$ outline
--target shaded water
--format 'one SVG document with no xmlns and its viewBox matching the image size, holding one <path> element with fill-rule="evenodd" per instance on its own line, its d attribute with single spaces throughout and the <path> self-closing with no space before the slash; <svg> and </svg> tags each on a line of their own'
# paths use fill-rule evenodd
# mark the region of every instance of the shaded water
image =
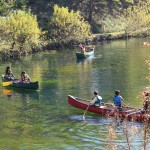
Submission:
<svg viewBox="0 0 150 150">
<path fill-rule="evenodd" d="M 127 41 L 123 40 L 117 41 L 103 42 L 96 46 L 94 57 L 79 61 L 76 60 L 75 53 L 79 49 L 70 50 L 70 49 L 60 52 L 53 51 L 51 52 L 45 52 L 24 58 L 24 59 L 17 61 L 3 62 L 0 66 L 0 72 L 3 73 L 7 65 L 11 65 L 16 78 L 19 78 L 21 71 L 25 70 L 30 76 L 33 81 L 39 81 L 40 87 L 38 91 L 20 90 L 18 89 L 10 90 L 0 87 L 0 135 L 0 149 L 19 150 L 43 150 L 54 149 L 77 150 L 82 149 L 86 150 L 97 149 L 103 150 L 108 149 L 109 142 L 108 137 L 109 128 L 113 122 L 111 119 L 100 116 L 87 112 L 85 121 L 82 116 L 84 111 L 69 106 L 67 102 L 67 96 L 70 94 L 79 97 L 90 99 L 95 89 L 100 92 L 105 102 L 112 102 L 112 98 L 116 89 L 120 89 L 126 104 L 129 103 L 136 107 L 142 107 L 140 93 L 145 87 L 149 85 L 149 82 L 146 78 L 149 74 L 148 66 L 145 65 L 145 60 L 149 59 L 150 53 L 150 47 L 143 46 L 143 41 L 147 41 L 149 39 L 131 39 Z M 122 149 L 126 144 L 125 136 L 123 130 L 123 125 L 114 127 L 118 135 L 118 136 L 114 141 L 118 147 L 118 149 Z M 141 130 L 134 138 L 132 145 L 132 149 L 141 150 L 142 140 L 142 124 L 138 123 L 134 123 L 133 126 Z M 150 149 L 150 143 L 147 148 Z"/>
</svg>

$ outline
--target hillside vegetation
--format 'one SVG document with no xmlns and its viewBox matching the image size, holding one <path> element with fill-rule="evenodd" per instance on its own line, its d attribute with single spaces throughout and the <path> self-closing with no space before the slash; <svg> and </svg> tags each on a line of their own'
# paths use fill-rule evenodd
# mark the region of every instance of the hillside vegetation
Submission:
<svg viewBox="0 0 150 150">
<path fill-rule="evenodd" d="M 110 39 L 115 35 L 114 38 L 131 37 L 135 37 L 146 36 L 150 35 L 150 0 L 83 0 L 43 0 L 0 0 L 0 53 L 3 59 L 4 58 L 14 57 L 14 53 L 16 56 L 39 50 L 63 47 L 63 46 L 67 46 L 89 40 L 94 40 L 91 38 L 96 36 L 97 40 Z"/>
</svg>

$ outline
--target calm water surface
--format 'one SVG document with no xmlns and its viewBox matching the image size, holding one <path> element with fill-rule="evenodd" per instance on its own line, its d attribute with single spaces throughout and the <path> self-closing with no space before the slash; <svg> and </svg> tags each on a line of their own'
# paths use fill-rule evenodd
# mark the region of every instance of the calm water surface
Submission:
<svg viewBox="0 0 150 150">
<path fill-rule="evenodd" d="M 105 102 L 112 102 L 112 98 L 116 89 L 120 89 L 126 103 L 136 107 L 142 107 L 140 92 L 147 86 L 150 84 L 146 78 L 149 74 L 149 70 L 147 65 L 145 65 L 145 60 L 150 59 L 150 47 L 143 46 L 143 41 L 148 41 L 148 39 L 131 39 L 127 41 L 125 40 L 105 42 L 96 45 L 94 57 L 80 61 L 76 61 L 75 53 L 79 49 L 70 49 L 59 52 L 54 51 L 50 52 L 45 52 L 31 56 L 29 56 L 21 60 L 0 63 L 0 72 L 3 73 L 7 65 L 11 65 L 16 78 L 19 78 L 21 71 L 25 70 L 30 76 L 33 81 L 39 81 L 40 87 L 38 91 L 20 90 L 18 89 L 10 90 L 0 87 L 0 136 L 0 150 L 55 150 L 59 149 L 68 150 L 92 150 L 108 150 L 110 142 L 108 138 L 109 129 L 114 123 L 112 119 L 100 116 L 87 112 L 85 121 L 82 116 L 85 111 L 71 107 L 67 102 L 67 96 L 70 94 L 79 97 L 90 99 L 94 90 L 99 90 Z M 129 122 L 128 124 L 129 128 L 140 129 L 139 133 L 135 135 L 132 144 L 132 150 L 141 150 L 142 142 L 142 124 Z M 114 141 L 115 145 L 121 150 L 126 146 L 125 134 L 123 131 L 124 125 L 114 126 L 114 129 L 117 133 L 117 137 Z M 146 150 L 150 149 L 150 145 L 149 143 Z M 130 134 L 133 135 L 132 131 Z"/>
</svg>

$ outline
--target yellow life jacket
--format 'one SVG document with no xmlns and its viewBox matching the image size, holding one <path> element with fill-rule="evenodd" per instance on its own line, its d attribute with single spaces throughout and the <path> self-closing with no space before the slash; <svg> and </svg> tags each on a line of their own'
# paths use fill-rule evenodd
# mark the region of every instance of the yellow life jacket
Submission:
<svg viewBox="0 0 150 150">
<path fill-rule="evenodd" d="M 22 82 L 28 82 L 29 80 L 27 73 L 26 75 L 25 73 L 22 77 Z"/>
</svg>

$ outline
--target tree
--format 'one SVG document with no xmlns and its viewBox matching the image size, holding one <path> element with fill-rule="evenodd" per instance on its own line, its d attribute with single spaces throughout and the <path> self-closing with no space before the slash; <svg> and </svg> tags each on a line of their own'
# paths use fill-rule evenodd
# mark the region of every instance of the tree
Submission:
<svg viewBox="0 0 150 150">
<path fill-rule="evenodd" d="M 110 19 L 115 23 L 116 19 L 117 20 L 116 17 L 117 16 L 121 13 L 124 8 L 128 8 L 127 7 L 132 5 L 133 4 L 133 0 L 99 0 L 78 0 L 73 2 L 74 5 L 73 9 L 77 9 L 81 11 L 82 16 L 90 23 L 91 27 L 93 33 L 98 33 L 104 31 L 103 24 L 104 19 L 105 21 L 107 25 L 110 22 L 109 19 L 112 15 L 112 19 Z M 108 18 L 108 22 L 106 22 L 107 21 L 106 19 Z M 114 18 L 115 18 L 114 21 L 113 18 Z M 108 15 L 109 17 L 106 16 Z M 107 29 L 110 30 L 112 29 Z M 116 29 L 118 29 L 117 27 Z"/>
<path fill-rule="evenodd" d="M 150 31 L 150 13 L 149 15 L 150 9 L 150 1 L 148 0 L 147 0 L 144 2 L 141 1 L 137 6 L 133 6 L 126 9 L 120 19 L 124 24 L 124 30 L 126 34 L 127 35 L 134 32 L 137 32 L 142 34 L 144 32 Z"/>
<path fill-rule="evenodd" d="M 69 12 L 68 8 L 62 7 L 57 6 L 59 5 L 55 5 L 54 8 L 54 12 L 52 20 L 50 22 L 50 26 L 51 26 L 53 30 L 50 30 L 51 37 L 52 39 L 57 41 L 61 43 L 61 42 L 65 42 L 73 40 L 79 41 L 84 39 L 88 36 L 90 35 L 90 26 L 84 19 L 80 14 L 79 12 L 75 12 L 72 10 Z"/>
<path fill-rule="evenodd" d="M 14 6 L 14 0 L 11 1 L 7 0 L 8 1 L 4 0 L 0 0 L 0 15 L 7 15 L 9 12 Z"/>
<path fill-rule="evenodd" d="M 43 34 L 41 30 L 39 29 L 38 24 L 36 17 L 37 16 L 32 15 L 29 11 L 27 13 L 23 11 L 19 10 L 17 10 L 12 13 L 11 13 L 6 17 L 0 17 L 0 27 L 1 41 L 3 41 L 3 43 L 7 43 L 7 46 L 9 46 L 9 49 L 14 50 L 21 51 L 25 50 L 27 51 L 31 50 L 34 46 L 38 45 L 41 41 L 40 42 L 40 37 Z"/>
<path fill-rule="evenodd" d="M 29 0 L 15 0 L 15 7 L 18 9 L 25 10 L 26 8 L 26 4 L 27 4 Z"/>
</svg>

